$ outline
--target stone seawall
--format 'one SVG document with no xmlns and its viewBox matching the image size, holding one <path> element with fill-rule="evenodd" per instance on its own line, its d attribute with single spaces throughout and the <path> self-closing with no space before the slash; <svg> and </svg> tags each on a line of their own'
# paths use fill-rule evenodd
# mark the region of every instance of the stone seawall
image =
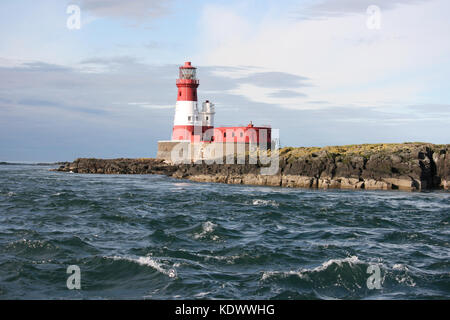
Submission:
<svg viewBox="0 0 450 320">
<path fill-rule="evenodd" d="M 179 161 L 193 160 L 192 161 L 221 158 L 221 156 L 226 157 L 235 157 L 249 152 L 253 150 L 249 143 L 237 143 L 229 142 L 213 143 L 199 142 L 191 143 L 187 141 L 158 141 L 157 159 L 159 159 L 168 161 L 175 160 L 174 158 L 178 158 Z M 252 147 L 257 151 L 257 147 L 256 145 Z M 265 148 L 270 149 L 270 145 Z"/>
<path fill-rule="evenodd" d="M 62 165 L 56 171 L 83 173 L 116 174 L 161 174 L 177 178 L 188 179 L 193 181 L 289 187 L 312 188 L 326 189 L 331 188 L 379 190 L 391 190 L 395 189 L 411 191 L 438 189 L 450 190 L 450 162 L 449 145 L 437 145 L 422 143 L 406 143 L 404 144 L 389 144 L 363 145 L 317 148 L 285 148 L 280 150 L 279 169 L 277 175 L 260 175 L 261 165 L 239 164 L 171 164 L 159 159 L 78 159 L 73 162 Z"/>
</svg>

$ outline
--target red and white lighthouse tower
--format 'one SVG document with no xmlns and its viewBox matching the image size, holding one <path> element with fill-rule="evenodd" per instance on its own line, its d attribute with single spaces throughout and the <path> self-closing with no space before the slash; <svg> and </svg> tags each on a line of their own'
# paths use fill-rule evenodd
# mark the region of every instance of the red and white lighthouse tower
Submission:
<svg viewBox="0 0 450 320">
<path fill-rule="evenodd" d="M 171 141 L 159 141 L 157 158 L 173 161 L 173 151 L 179 154 L 178 146 L 194 146 L 194 154 L 198 145 L 201 157 L 205 157 L 207 146 L 218 146 L 221 150 L 222 148 L 219 144 L 224 143 L 247 144 L 255 144 L 259 145 L 266 144 L 271 145 L 272 139 L 270 126 L 255 127 L 251 122 L 247 127 L 214 127 L 215 109 L 214 104 L 207 100 L 201 105 L 201 110 L 199 110 L 197 94 L 197 89 L 199 85 L 199 81 L 196 77 L 196 68 L 191 65 L 191 62 L 185 62 L 185 64 L 179 68 L 179 77 L 176 81 L 176 85 L 178 89 L 173 128 Z M 194 155 L 189 150 L 185 155 L 183 150 L 183 155 L 193 159 Z"/>
<path fill-rule="evenodd" d="M 178 93 L 177 98 L 172 136 L 172 141 L 202 141 L 202 118 L 198 110 L 197 93 L 197 88 L 199 85 L 199 80 L 196 79 L 196 68 L 191 65 L 191 62 L 185 62 L 185 64 L 179 68 L 179 79 L 176 80 L 176 84 L 178 88 Z"/>
</svg>

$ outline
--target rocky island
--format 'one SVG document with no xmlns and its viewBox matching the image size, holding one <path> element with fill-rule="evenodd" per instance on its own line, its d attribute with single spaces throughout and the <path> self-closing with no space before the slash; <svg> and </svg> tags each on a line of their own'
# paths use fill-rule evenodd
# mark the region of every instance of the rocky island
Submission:
<svg viewBox="0 0 450 320">
<path fill-rule="evenodd" d="M 279 169 L 276 175 L 260 175 L 261 164 L 175 164 L 159 159 L 104 159 L 80 158 L 72 162 L 63 163 L 56 171 L 79 173 L 110 174 L 159 174 L 177 178 L 201 182 L 216 182 L 220 183 L 325 189 L 330 188 L 380 190 L 398 190 L 416 191 L 437 189 L 450 190 L 450 162 L 449 145 L 437 145 L 426 143 L 404 143 L 400 144 L 371 144 L 323 147 L 302 147 L 298 148 L 288 147 L 279 150 Z"/>
</svg>

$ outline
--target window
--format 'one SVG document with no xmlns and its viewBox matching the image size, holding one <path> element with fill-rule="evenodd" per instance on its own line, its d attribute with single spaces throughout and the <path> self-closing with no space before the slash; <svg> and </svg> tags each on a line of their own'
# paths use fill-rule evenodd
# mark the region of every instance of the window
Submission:
<svg viewBox="0 0 450 320">
<path fill-rule="evenodd" d="M 226 133 L 225 131 L 223 136 L 226 137 Z"/>
<path fill-rule="evenodd" d="M 209 117 L 207 115 L 206 118 L 207 122 L 209 119 Z"/>
<path fill-rule="evenodd" d="M 240 135 L 240 137 L 243 137 L 243 132 L 241 132 Z"/>
<path fill-rule="evenodd" d="M 191 121 L 192 117 L 190 116 L 188 116 L 188 121 Z"/>
<path fill-rule="evenodd" d="M 183 79 L 196 79 L 196 69 L 194 68 L 180 68 L 180 78 Z"/>
<path fill-rule="evenodd" d="M 196 120 L 198 121 L 198 116 L 196 116 Z"/>
<path fill-rule="evenodd" d="M 236 136 L 235 135 L 234 131 L 233 133 L 232 131 L 232 137 Z"/>
<path fill-rule="evenodd" d="M 179 90 L 179 96 L 183 95 L 182 94 L 181 90 L 180 92 Z"/>
</svg>

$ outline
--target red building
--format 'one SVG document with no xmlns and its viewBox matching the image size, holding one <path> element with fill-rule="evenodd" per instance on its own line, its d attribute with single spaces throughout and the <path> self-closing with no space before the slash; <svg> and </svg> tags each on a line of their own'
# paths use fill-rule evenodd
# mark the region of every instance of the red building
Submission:
<svg viewBox="0 0 450 320">
<path fill-rule="evenodd" d="M 248 126 L 244 127 L 220 127 L 214 128 L 214 142 L 224 142 L 247 143 L 254 143 L 259 144 L 265 141 L 270 147 L 271 137 L 271 127 L 255 127 L 251 122 Z"/>
</svg>

